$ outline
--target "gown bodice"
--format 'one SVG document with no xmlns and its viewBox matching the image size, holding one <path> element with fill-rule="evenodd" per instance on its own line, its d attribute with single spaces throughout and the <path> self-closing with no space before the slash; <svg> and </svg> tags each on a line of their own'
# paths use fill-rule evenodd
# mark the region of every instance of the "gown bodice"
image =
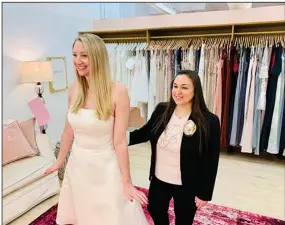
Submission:
<svg viewBox="0 0 285 225">
<path fill-rule="evenodd" d="M 74 140 L 73 144 L 78 148 L 83 148 L 81 149 L 96 151 L 100 152 L 104 151 L 113 150 L 113 129 L 114 117 L 112 116 L 107 120 L 99 120 L 96 115 L 95 110 L 81 108 L 77 114 L 73 113 L 69 111 L 68 114 L 68 120 L 73 130 L 74 134 Z"/>
</svg>

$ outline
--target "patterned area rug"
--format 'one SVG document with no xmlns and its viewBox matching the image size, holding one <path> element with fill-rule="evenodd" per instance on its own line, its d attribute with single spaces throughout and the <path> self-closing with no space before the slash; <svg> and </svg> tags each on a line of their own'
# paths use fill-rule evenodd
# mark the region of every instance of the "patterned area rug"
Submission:
<svg viewBox="0 0 285 225">
<path fill-rule="evenodd" d="M 247 212 L 242 211 L 212 204 L 208 204 L 207 206 L 197 212 L 195 218 L 194 225 L 285 225 L 285 221 L 283 221 L 276 219 Z M 56 225 L 55 221 L 57 210 L 57 205 L 55 205 L 31 223 L 28 225 Z M 175 225 L 175 218 L 173 205 L 173 201 L 171 201 L 169 211 L 170 225 Z M 146 208 L 144 207 L 144 211 L 150 225 L 153 225 L 153 222 Z M 147 195 L 148 191 L 147 189 L 137 188 L 142 191 Z"/>
</svg>

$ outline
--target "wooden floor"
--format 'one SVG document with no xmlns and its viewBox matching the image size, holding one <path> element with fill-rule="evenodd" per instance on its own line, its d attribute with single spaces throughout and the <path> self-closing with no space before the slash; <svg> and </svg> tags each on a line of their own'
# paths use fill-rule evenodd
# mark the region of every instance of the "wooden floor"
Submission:
<svg viewBox="0 0 285 225">
<path fill-rule="evenodd" d="M 225 206 L 243 210 L 285 220 L 285 166 L 284 161 L 277 160 L 273 157 L 262 157 L 238 153 L 232 154 L 222 153 L 221 155 L 218 174 L 212 203 Z M 129 148 L 131 165 L 131 173 L 134 185 L 148 188 L 149 183 L 148 178 L 148 174 L 150 162 L 150 144 L 144 144 L 133 146 Z M 8 225 L 27 225 L 56 203 L 59 196 L 54 196 L 34 208 Z"/>
</svg>

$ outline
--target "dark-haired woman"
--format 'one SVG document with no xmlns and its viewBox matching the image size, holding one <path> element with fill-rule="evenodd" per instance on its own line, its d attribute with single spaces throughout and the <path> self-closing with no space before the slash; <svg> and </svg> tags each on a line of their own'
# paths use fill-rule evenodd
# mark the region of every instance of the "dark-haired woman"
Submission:
<svg viewBox="0 0 285 225">
<path fill-rule="evenodd" d="M 212 198 L 216 177 L 219 159 L 220 147 L 220 123 L 218 117 L 210 112 L 205 103 L 200 80 L 196 72 L 183 70 L 179 72 L 171 84 L 172 92 L 169 103 L 159 103 L 153 113 L 149 121 L 141 128 L 130 133 L 129 138 L 129 145 L 133 145 L 145 142 L 150 141 L 152 153 L 151 158 L 150 181 L 148 210 L 155 224 L 156 225 L 169 225 L 168 210 L 170 201 L 172 197 L 174 201 L 174 209 L 176 220 L 175 225 L 189 225 L 193 223 L 196 210 L 206 205 Z"/>
</svg>

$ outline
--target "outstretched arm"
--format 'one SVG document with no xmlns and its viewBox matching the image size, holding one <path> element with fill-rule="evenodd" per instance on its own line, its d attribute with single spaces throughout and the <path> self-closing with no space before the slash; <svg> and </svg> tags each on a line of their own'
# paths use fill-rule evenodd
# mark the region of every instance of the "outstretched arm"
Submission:
<svg viewBox="0 0 285 225">
<path fill-rule="evenodd" d="M 152 129 L 156 120 L 157 120 L 160 115 L 161 117 L 161 109 L 164 105 L 163 103 L 159 103 L 156 107 L 152 114 L 150 119 L 149 120 L 144 126 L 139 129 L 135 130 L 131 132 L 127 132 L 128 139 L 129 143 L 128 144 L 129 146 L 138 144 L 146 142 L 150 140 L 151 139 L 151 135 Z"/>
</svg>

